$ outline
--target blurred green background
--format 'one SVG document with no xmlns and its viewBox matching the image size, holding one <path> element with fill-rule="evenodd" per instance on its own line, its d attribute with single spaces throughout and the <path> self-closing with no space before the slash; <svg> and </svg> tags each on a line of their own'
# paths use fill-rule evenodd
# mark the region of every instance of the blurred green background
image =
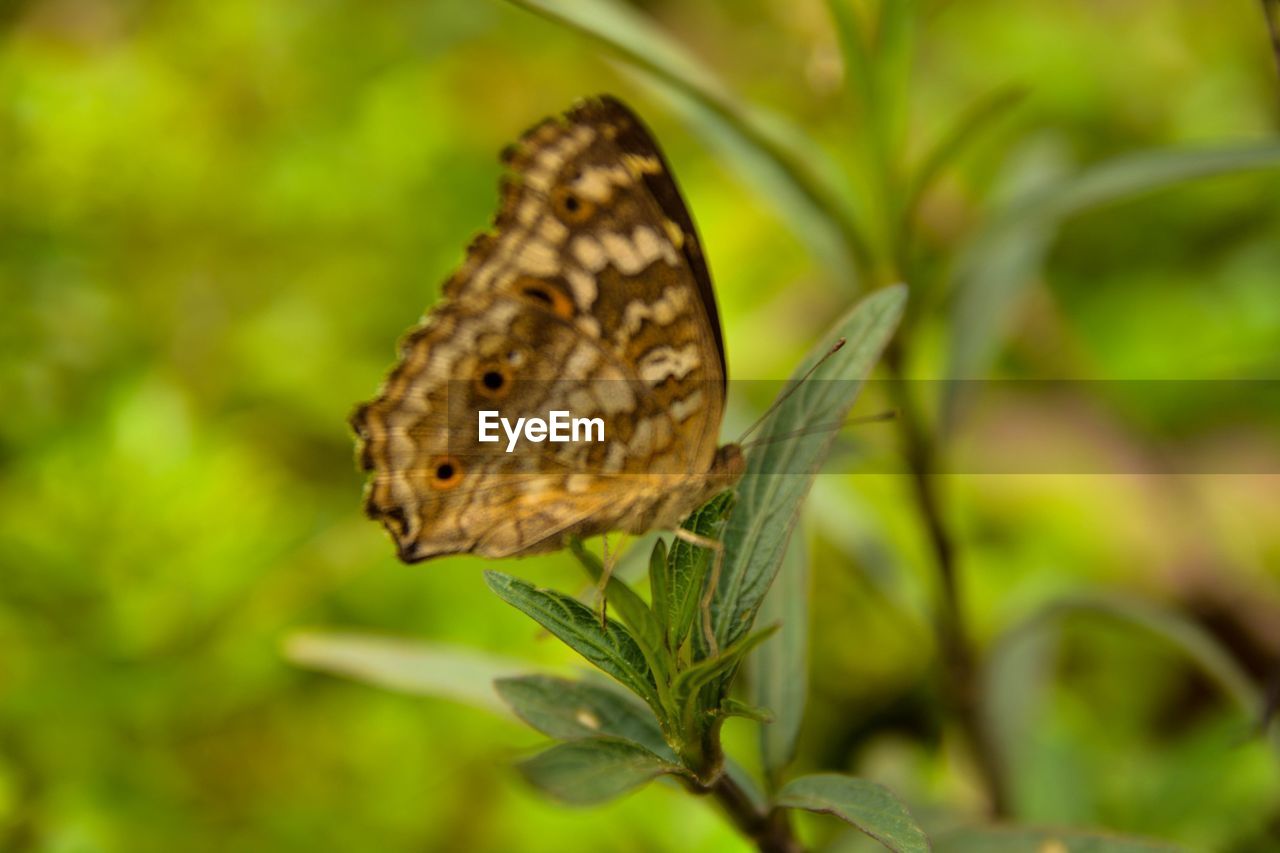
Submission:
<svg viewBox="0 0 1280 853">
<path fill-rule="evenodd" d="M 508 764 L 542 739 L 509 721 L 442 699 L 408 697 L 302 670 L 281 656 L 289 633 L 314 626 L 404 635 L 553 664 L 570 655 L 484 589 L 480 561 L 462 557 L 406 568 L 361 509 L 346 413 L 377 390 L 400 335 L 428 304 L 496 203 L 497 151 L 528 125 L 598 90 L 630 100 L 661 138 L 699 224 L 719 293 L 732 376 L 781 379 L 850 298 L 780 220 L 689 128 L 582 37 L 498 2 L 54 1 L 0 4 L 0 396 L 0 848 L 62 850 L 747 850 L 710 806 L 662 784 L 602 809 L 566 810 L 524 788 Z M 1276 407 L 1218 413 L 1182 399 L 1102 399 L 1057 408 L 1013 407 L 969 428 L 973 443 L 1084 425 L 1086 458 L 1154 458 L 1151 475 L 962 476 L 945 483 L 965 554 L 966 606 L 983 647 L 1062 593 L 1122 593 L 1186 615 L 1210 631 L 1260 684 L 1280 652 L 1280 436 Z M 911 140 L 933 136 L 977 95 L 1008 82 L 1026 88 L 1025 102 L 926 199 L 921 230 L 939 248 L 961 241 L 1014 162 L 1090 163 L 1137 148 L 1269 139 L 1278 127 L 1277 77 L 1257 2 L 969 0 L 929 4 L 911 87 Z M 1280 770 L 1246 713 L 1169 645 L 1115 621 L 1073 619 L 1007 679 L 1016 815 L 1026 822 L 1104 827 L 1227 851 L 1280 850 Z M 1070 220 L 1054 245 L 1041 282 L 1018 301 L 999 376 L 1103 379 L 1266 378 L 1280 371 L 1280 180 L 1271 172 L 1202 181 Z M 881 473 L 821 477 L 810 508 L 813 573 L 811 700 L 798 766 L 858 772 L 887 783 L 936 824 L 962 821 L 980 811 L 971 774 L 937 708 L 931 616 L 934 580 L 904 476 Z M 839 117 L 840 56 L 822 4 L 813 0 L 653 1 L 641 7 L 747 96 L 788 113 L 838 150 L 849 139 Z M 581 571 L 561 554 L 511 565 L 511 572 L 563 589 L 581 588 Z M 1269 475 L 1161 475 L 1159 458 L 1188 456 Z M 946 330 L 928 320 L 918 330 L 922 376 Z M 801 825 L 807 839 L 831 839 L 836 827 L 816 818 Z M 728 731 L 730 744 L 751 739 L 746 722 Z"/>
</svg>

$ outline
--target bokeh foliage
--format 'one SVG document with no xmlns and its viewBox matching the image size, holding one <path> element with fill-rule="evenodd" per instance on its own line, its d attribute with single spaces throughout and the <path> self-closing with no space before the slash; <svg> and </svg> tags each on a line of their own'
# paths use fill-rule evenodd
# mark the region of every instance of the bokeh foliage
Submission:
<svg viewBox="0 0 1280 853">
<path fill-rule="evenodd" d="M 0 847 L 63 849 L 735 849 L 743 843 L 703 804 L 659 786 L 596 811 L 564 811 L 524 789 L 507 765 L 537 738 L 514 724 L 461 705 L 378 692 L 290 667 L 279 648 L 291 631 L 317 625 L 410 635 L 562 668 L 571 659 L 485 590 L 479 561 L 460 559 L 405 569 L 358 511 L 359 484 L 343 419 L 352 402 L 369 396 L 393 355 L 392 343 L 429 301 L 495 203 L 496 151 L 520 129 L 591 91 L 613 90 L 638 106 L 662 138 L 699 224 L 720 295 L 732 376 L 780 379 L 852 298 L 807 230 L 741 179 L 680 116 L 577 35 L 497 2 L 129 2 L 50 0 L 0 8 L 0 393 Z M 1257 680 L 1280 651 L 1280 453 L 1275 409 L 1206 411 L 1189 401 L 1099 396 L 1051 410 L 1011 407 L 965 427 L 973 443 L 1054 433 L 1065 421 L 1089 428 L 1085 458 L 1192 456 L 1203 463 L 1242 458 L 1269 476 L 957 476 L 948 494 L 966 556 L 965 599 L 978 643 L 985 645 L 1065 592 L 1123 593 L 1193 617 Z M 892 139 L 916 156 L 977 99 L 1013 84 L 1022 98 L 920 202 L 924 268 L 972 234 L 985 203 L 1139 148 L 1268 141 L 1276 133 L 1277 83 L 1257 5 L 968 0 L 930 3 Z M 1011 646 L 1008 710 L 1015 813 L 1028 822 L 1098 826 L 1225 850 L 1264 850 L 1275 832 L 1280 785 L 1274 754 L 1178 647 L 1115 621 L 1067 617 Z M 1010 342 L 997 348 L 997 376 L 1167 379 L 1275 376 L 1280 345 L 1280 179 L 1254 173 L 1188 184 L 1065 220 L 1032 287 L 1009 299 Z M 820 478 L 810 509 L 812 689 L 798 759 L 805 771 L 854 771 L 885 783 L 944 826 L 978 801 L 934 692 L 933 580 L 904 477 L 878 474 Z M 753 101 L 771 105 L 835 148 L 864 144 L 843 103 L 840 48 L 822 2 L 643 3 L 646 13 Z M 505 568 L 562 590 L 581 584 L 580 570 L 563 554 Z M 948 331 L 940 319 L 915 329 L 920 376 L 942 364 Z M 858 195 L 868 205 L 891 203 L 868 173 Z M 748 401 L 736 401 L 727 435 L 751 420 Z M 756 724 L 736 720 L 727 738 L 753 742 Z M 853 433 L 877 452 L 878 432 Z M 815 840 L 830 823 L 801 826 Z"/>
</svg>

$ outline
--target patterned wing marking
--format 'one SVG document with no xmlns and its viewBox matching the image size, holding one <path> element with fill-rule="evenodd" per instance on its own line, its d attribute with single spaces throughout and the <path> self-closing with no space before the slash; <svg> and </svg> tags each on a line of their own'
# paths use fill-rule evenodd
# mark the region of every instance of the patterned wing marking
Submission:
<svg viewBox="0 0 1280 853">
<path fill-rule="evenodd" d="M 653 472 L 672 474 L 688 470 L 687 445 L 666 405 L 636 379 L 627 377 L 613 354 L 600 343 L 585 337 L 569 322 L 498 293 L 484 302 L 447 302 L 436 309 L 426 332 L 415 332 L 404 363 L 430 372 L 393 371 L 384 395 L 360 408 L 351 419 L 363 443 L 362 461 L 375 472 L 366 491 L 366 512 L 384 522 L 398 544 L 400 556 L 410 562 L 445 553 L 471 552 L 492 555 L 529 552 L 516 548 L 511 538 L 518 530 L 530 547 L 559 540 L 577 524 L 583 536 L 626 525 L 629 516 L 661 499 L 667 491 L 651 481 Z M 544 416 L 553 409 L 567 409 L 579 417 L 600 417 L 605 423 L 605 442 L 527 446 L 505 453 L 505 439 L 495 444 L 477 441 L 476 411 L 491 404 L 484 376 L 505 362 L 519 365 L 503 383 L 507 395 L 496 405 L 506 417 Z M 588 507 L 601 510 L 579 520 L 579 509 Z M 561 514 L 549 510 L 560 504 Z"/>
<path fill-rule="evenodd" d="M 542 122 L 503 155 L 508 167 L 492 232 L 473 239 L 463 264 L 445 284 L 445 298 L 401 344 L 401 361 L 389 376 L 380 397 L 358 409 L 351 420 L 361 440 L 361 463 L 375 472 L 367 489 L 366 511 L 386 524 L 406 561 L 461 551 L 500 556 L 557 548 L 567 533 L 583 535 L 618 529 L 640 532 L 655 524 L 671 525 L 701 501 L 714 467 L 725 380 L 723 349 L 713 292 L 693 225 L 655 142 L 635 116 L 615 100 L 604 98 L 583 103 L 561 118 Z M 566 408 L 576 416 L 600 416 L 606 421 L 606 442 L 504 453 L 501 445 L 475 443 L 475 411 L 501 394 L 500 410 L 512 418 Z"/>
</svg>

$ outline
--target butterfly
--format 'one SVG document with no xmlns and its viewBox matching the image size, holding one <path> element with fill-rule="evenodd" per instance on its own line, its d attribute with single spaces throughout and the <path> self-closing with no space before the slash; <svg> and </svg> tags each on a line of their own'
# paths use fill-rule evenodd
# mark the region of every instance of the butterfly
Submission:
<svg viewBox="0 0 1280 853">
<path fill-rule="evenodd" d="M 724 344 L 708 267 L 695 228 L 666 160 L 650 132 L 632 111 L 612 96 L 597 96 L 533 127 L 501 155 L 507 169 L 500 186 L 500 205 L 490 230 L 473 239 L 459 268 L 444 282 L 443 297 L 400 342 L 399 361 L 389 373 L 378 397 L 357 407 L 350 420 L 358 439 L 358 460 L 371 475 L 366 487 L 365 513 L 385 526 L 406 563 L 463 552 L 496 559 L 558 550 L 572 537 L 675 529 L 692 511 L 739 479 L 745 466 L 740 445 L 717 443 L 727 390 Z M 540 442 L 527 431 L 518 443 L 482 441 L 479 414 L 490 411 L 513 423 L 559 410 L 603 425 L 601 441 Z"/>
</svg>

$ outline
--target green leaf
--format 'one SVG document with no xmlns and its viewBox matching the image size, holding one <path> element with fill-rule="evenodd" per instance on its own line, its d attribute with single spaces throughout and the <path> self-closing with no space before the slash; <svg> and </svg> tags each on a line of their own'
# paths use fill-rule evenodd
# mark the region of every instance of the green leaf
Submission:
<svg viewBox="0 0 1280 853">
<path fill-rule="evenodd" d="M 609 0 L 509 0 L 512 4 L 577 31 L 600 42 L 633 64 L 705 99 L 722 99 L 728 97 L 727 86 L 708 68 L 682 45 L 662 31 L 650 18 L 627 5 Z"/>
<path fill-rule="evenodd" d="M 669 628 L 668 645 L 672 651 L 679 650 L 689 635 L 698 616 L 705 580 L 714 555 L 714 551 L 675 537 L 668 556 L 666 585 L 670 596 L 665 606 Z M 733 492 L 724 492 L 710 500 L 687 518 L 681 527 L 701 537 L 720 540 L 725 520 L 733 504 Z"/>
<path fill-rule="evenodd" d="M 901 183 L 901 159 L 897 152 L 905 151 L 908 112 L 911 101 L 910 81 L 920 3 L 916 0 L 885 0 L 881 2 L 876 43 L 876 99 L 873 105 L 874 115 L 873 130 L 876 150 L 874 163 L 880 179 L 883 197 L 880 201 L 887 231 L 891 234 L 899 220 L 903 195 Z"/>
<path fill-rule="evenodd" d="M 722 651 L 718 656 L 700 661 L 681 673 L 677 677 L 672 689 L 673 701 L 680 710 L 687 731 L 698 717 L 698 702 L 700 690 L 721 678 L 730 676 L 736 669 L 746 654 L 761 642 L 774 634 L 779 626 L 772 625 L 740 640 Z M 711 701 L 710 708 L 718 708 L 723 698 L 717 694 Z"/>
<path fill-rule="evenodd" d="M 1008 217 L 1027 214 L 1060 218 L 1093 208 L 1169 187 L 1191 180 L 1226 174 L 1280 168 L 1280 144 L 1272 142 L 1216 147 L 1153 150 L 1124 155 L 1094 166 L 1054 188 L 1046 190 L 1010 211 Z"/>
<path fill-rule="evenodd" d="M 568 740 L 604 736 L 612 736 L 636 742 L 663 758 L 675 761 L 676 757 L 664 740 L 661 730 L 651 711 L 617 690 L 588 682 L 538 675 L 526 675 L 500 679 L 495 682 L 496 692 L 518 717 L 540 732 L 557 739 Z"/>
<path fill-rule="evenodd" d="M 949 331 L 947 366 L 949 379 L 980 378 L 1000 346 L 1000 339 L 1019 292 L 1039 271 L 1058 227 L 1051 217 L 1032 217 L 1020 222 L 1003 212 L 1020 207 L 1024 201 L 1066 183 L 1074 168 L 1058 138 L 1041 136 L 1022 146 L 1007 159 L 990 203 L 1002 211 L 989 218 L 956 258 L 950 284 Z M 964 394 L 963 383 L 941 383 L 941 422 L 945 430 L 955 423 Z"/>
<path fill-rule="evenodd" d="M 602 628 L 597 614 L 577 600 L 558 592 L 537 588 L 528 583 L 495 571 L 485 571 L 485 580 L 489 587 L 503 599 L 532 618 L 592 663 L 640 696 L 657 712 L 662 713 L 654 679 L 640 647 L 630 633 L 615 619 Z"/>
<path fill-rule="evenodd" d="M 987 130 L 1000 118 L 1006 115 L 1026 97 L 1026 90 L 1019 87 L 1006 86 L 997 89 L 969 104 L 923 158 L 911 182 L 904 205 L 904 220 L 908 221 L 913 218 L 920 203 L 940 176 Z"/>
<path fill-rule="evenodd" d="M 796 779 L 784 786 L 778 796 L 777 805 L 834 815 L 851 824 L 897 853 L 927 853 L 930 849 L 930 842 L 922 829 L 917 825 L 904 805 L 886 788 L 870 781 L 840 774 L 817 774 Z"/>
<path fill-rule="evenodd" d="M 659 537 L 655 541 L 649 560 L 649 575 L 652 609 L 657 619 L 664 638 L 664 644 L 668 646 L 672 635 L 670 579 L 668 573 L 667 551 L 665 541 Z"/>
<path fill-rule="evenodd" d="M 844 72 L 863 111 L 869 110 L 877 99 L 874 63 L 869 40 L 864 33 L 866 29 L 858 17 L 851 0 L 827 0 L 826 4 L 840 46 Z"/>
<path fill-rule="evenodd" d="M 899 151 L 905 148 L 909 109 L 911 104 L 911 76 L 923 4 L 920 0 L 882 0 L 877 44 L 878 60 L 878 91 L 881 131 L 888 151 Z"/>
<path fill-rule="evenodd" d="M 681 45 L 656 27 L 651 19 L 614 0 L 508 0 L 513 4 L 583 33 L 606 46 L 659 83 L 657 91 L 687 115 L 696 114 L 703 129 L 713 124 L 721 141 L 726 133 L 734 135 L 732 149 L 752 151 L 756 166 L 765 163 L 773 175 L 795 189 L 791 196 L 802 199 L 836 229 L 862 270 L 869 268 L 867 248 L 855 207 L 839 166 L 793 122 L 756 106 L 748 107 L 738 101 L 720 79 Z M 782 220 L 807 239 L 803 229 L 784 216 Z"/>
<path fill-rule="evenodd" d="M 860 18 L 851 0 L 827 0 L 827 8 L 837 35 L 850 95 L 848 109 L 857 123 L 852 136 L 853 147 L 858 151 L 861 182 L 871 208 L 862 218 L 866 225 L 868 243 L 877 245 L 884 251 L 888 232 L 883 228 L 889 220 L 888 209 L 894 200 L 892 159 L 886 135 L 885 112 L 881 89 L 882 75 L 869 33 L 870 28 Z"/>
<path fill-rule="evenodd" d="M 663 774 L 687 775 L 683 768 L 667 761 L 636 743 L 618 738 L 601 737 L 561 743 L 519 764 L 519 769 L 532 784 L 558 799 L 570 804 L 585 805 L 603 802 L 632 790 Z"/>
<path fill-rule="evenodd" d="M 1185 848 L 1162 842 L 1128 838 L 1106 834 L 1069 831 L 1011 828 L 969 828 L 945 833 L 934 840 L 934 853 L 1024 853 L 1028 851 L 1051 851 L 1055 853 L 1173 853 Z"/>
<path fill-rule="evenodd" d="M 1007 791 L 1011 812 L 1015 814 L 1035 813 L 1024 807 L 1037 789 L 1072 788 L 1074 768 L 1061 761 L 1046 762 L 1052 769 L 1048 781 L 1041 781 L 1047 774 L 1037 764 L 1033 751 L 1024 747 L 1035 737 L 1050 697 L 1047 687 L 1053 677 L 1058 649 L 1059 632 L 1055 630 L 1038 630 L 1018 631 L 1016 639 L 1010 634 L 1000 635 L 985 656 L 979 680 L 981 721 L 987 735 L 994 765 L 1001 773 Z"/>
<path fill-rule="evenodd" d="M 1071 616 L 1101 616 L 1137 627 L 1163 639 L 1179 650 L 1230 698 L 1246 717 L 1253 717 L 1263 705 L 1262 692 L 1217 639 L 1198 624 L 1176 613 L 1139 601 L 1114 596 L 1093 595 L 1060 599 L 1046 606 L 1004 634 L 993 648 L 989 662 L 988 686 L 995 689 L 1008 680 L 1001 677 L 1003 668 L 1017 663 L 1017 648 L 1042 631 L 1054 628 L 1064 619 Z M 1273 748 L 1280 753 L 1280 725 L 1270 725 L 1268 732 Z"/>
<path fill-rule="evenodd" d="M 748 453 L 746 471 L 737 488 L 737 505 L 730 517 L 724 540 L 726 552 L 721 578 L 713 602 L 713 625 L 722 649 L 747 634 L 780 565 L 805 495 L 837 436 L 837 430 L 782 437 L 807 427 L 844 421 L 865 379 L 889 340 L 902 315 L 907 295 L 906 286 L 896 285 L 871 293 L 839 320 L 792 375 L 797 378 L 804 375 L 842 337 L 847 345 L 832 355 L 772 413 L 760 430 L 759 445 Z"/>
<path fill-rule="evenodd" d="M 750 702 L 772 711 L 773 722 L 760 728 L 761 753 L 766 777 L 776 786 L 782 771 L 793 759 L 804 711 L 808 684 L 808 563 L 803 538 L 794 537 L 788 548 L 777 578 L 763 601 L 759 616 L 768 622 L 781 624 L 777 639 L 765 645 L 745 663 Z"/>
<path fill-rule="evenodd" d="M 297 665 L 338 675 L 400 692 L 451 699 L 501 714 L 507 712 L 493 686 L 494 680 L 528 671 L 530 664 L 462 648 L 438 644 L 410 642 L 363 634 L 336 632 L 302 632 L 289 636 L 284 652 L 286 658 Z"/>
<path fill-rule="evenodd" d="M 1200 178 L 1280 167 L 1280 144 L 1271 142 L 1210 148 L 1157 150 L 1126 155 L 1100 164 L 1080 173 L 1038 188 L 1016 200 L 984 227 L 956 261 L 947 376 L 954 379 L 981 378 L 998 349 L 1020 292 L 1032 282 L 1061 223 L 1069 217 L 1094 208 Z M 954 423 L 964 383 L 941 382 L 944 423 Z"/>
<path fill-rule="evenodd" d="M 774 715 L 770 709 L 754 705 L 732 698 L 725 698 L 720 705 L 720 712 L 723 717 L 735 716 L 753 720 L 765 724 L 774 723 Z"/>
<path fill-rule="evenodd" d="M 880 3 L 873 39 L 870 24 L 860 19 L 853 0 L 828 0 L 827 5 L 842 51 L 844 66 L 854 100 L 853 107 L 858 123 L 852 142 L 861 154 L 864 182 L 876 214 L 862 219 L 874 233 L 874 242 L 885 252 L 896 252 L 895 239 L 900 237 L 898 226 L 904 194 L 901 185 L 901 156 L 909 103 L 909 83 L 919 6 L 917 0 L 890 0 Z"/>
<path fill-rule="evenodd" d="M 606 595 L 608 603 L 631 629 L 645 654 L 646 662 L 654 672 L 665 677 L 664 657 L 661 653 L 664 645 L 664 638 L 660 623 L 650 608 L 638 594 L 619 577 L 611 575 L 606 588 Z M 603 567 L 599 557 L 586 550 L 579 538 L 574 537 L 569 540 L 570 549 L 586 569 L 589 575 L 598 583 L 603 574 Z"/>
</svg>

